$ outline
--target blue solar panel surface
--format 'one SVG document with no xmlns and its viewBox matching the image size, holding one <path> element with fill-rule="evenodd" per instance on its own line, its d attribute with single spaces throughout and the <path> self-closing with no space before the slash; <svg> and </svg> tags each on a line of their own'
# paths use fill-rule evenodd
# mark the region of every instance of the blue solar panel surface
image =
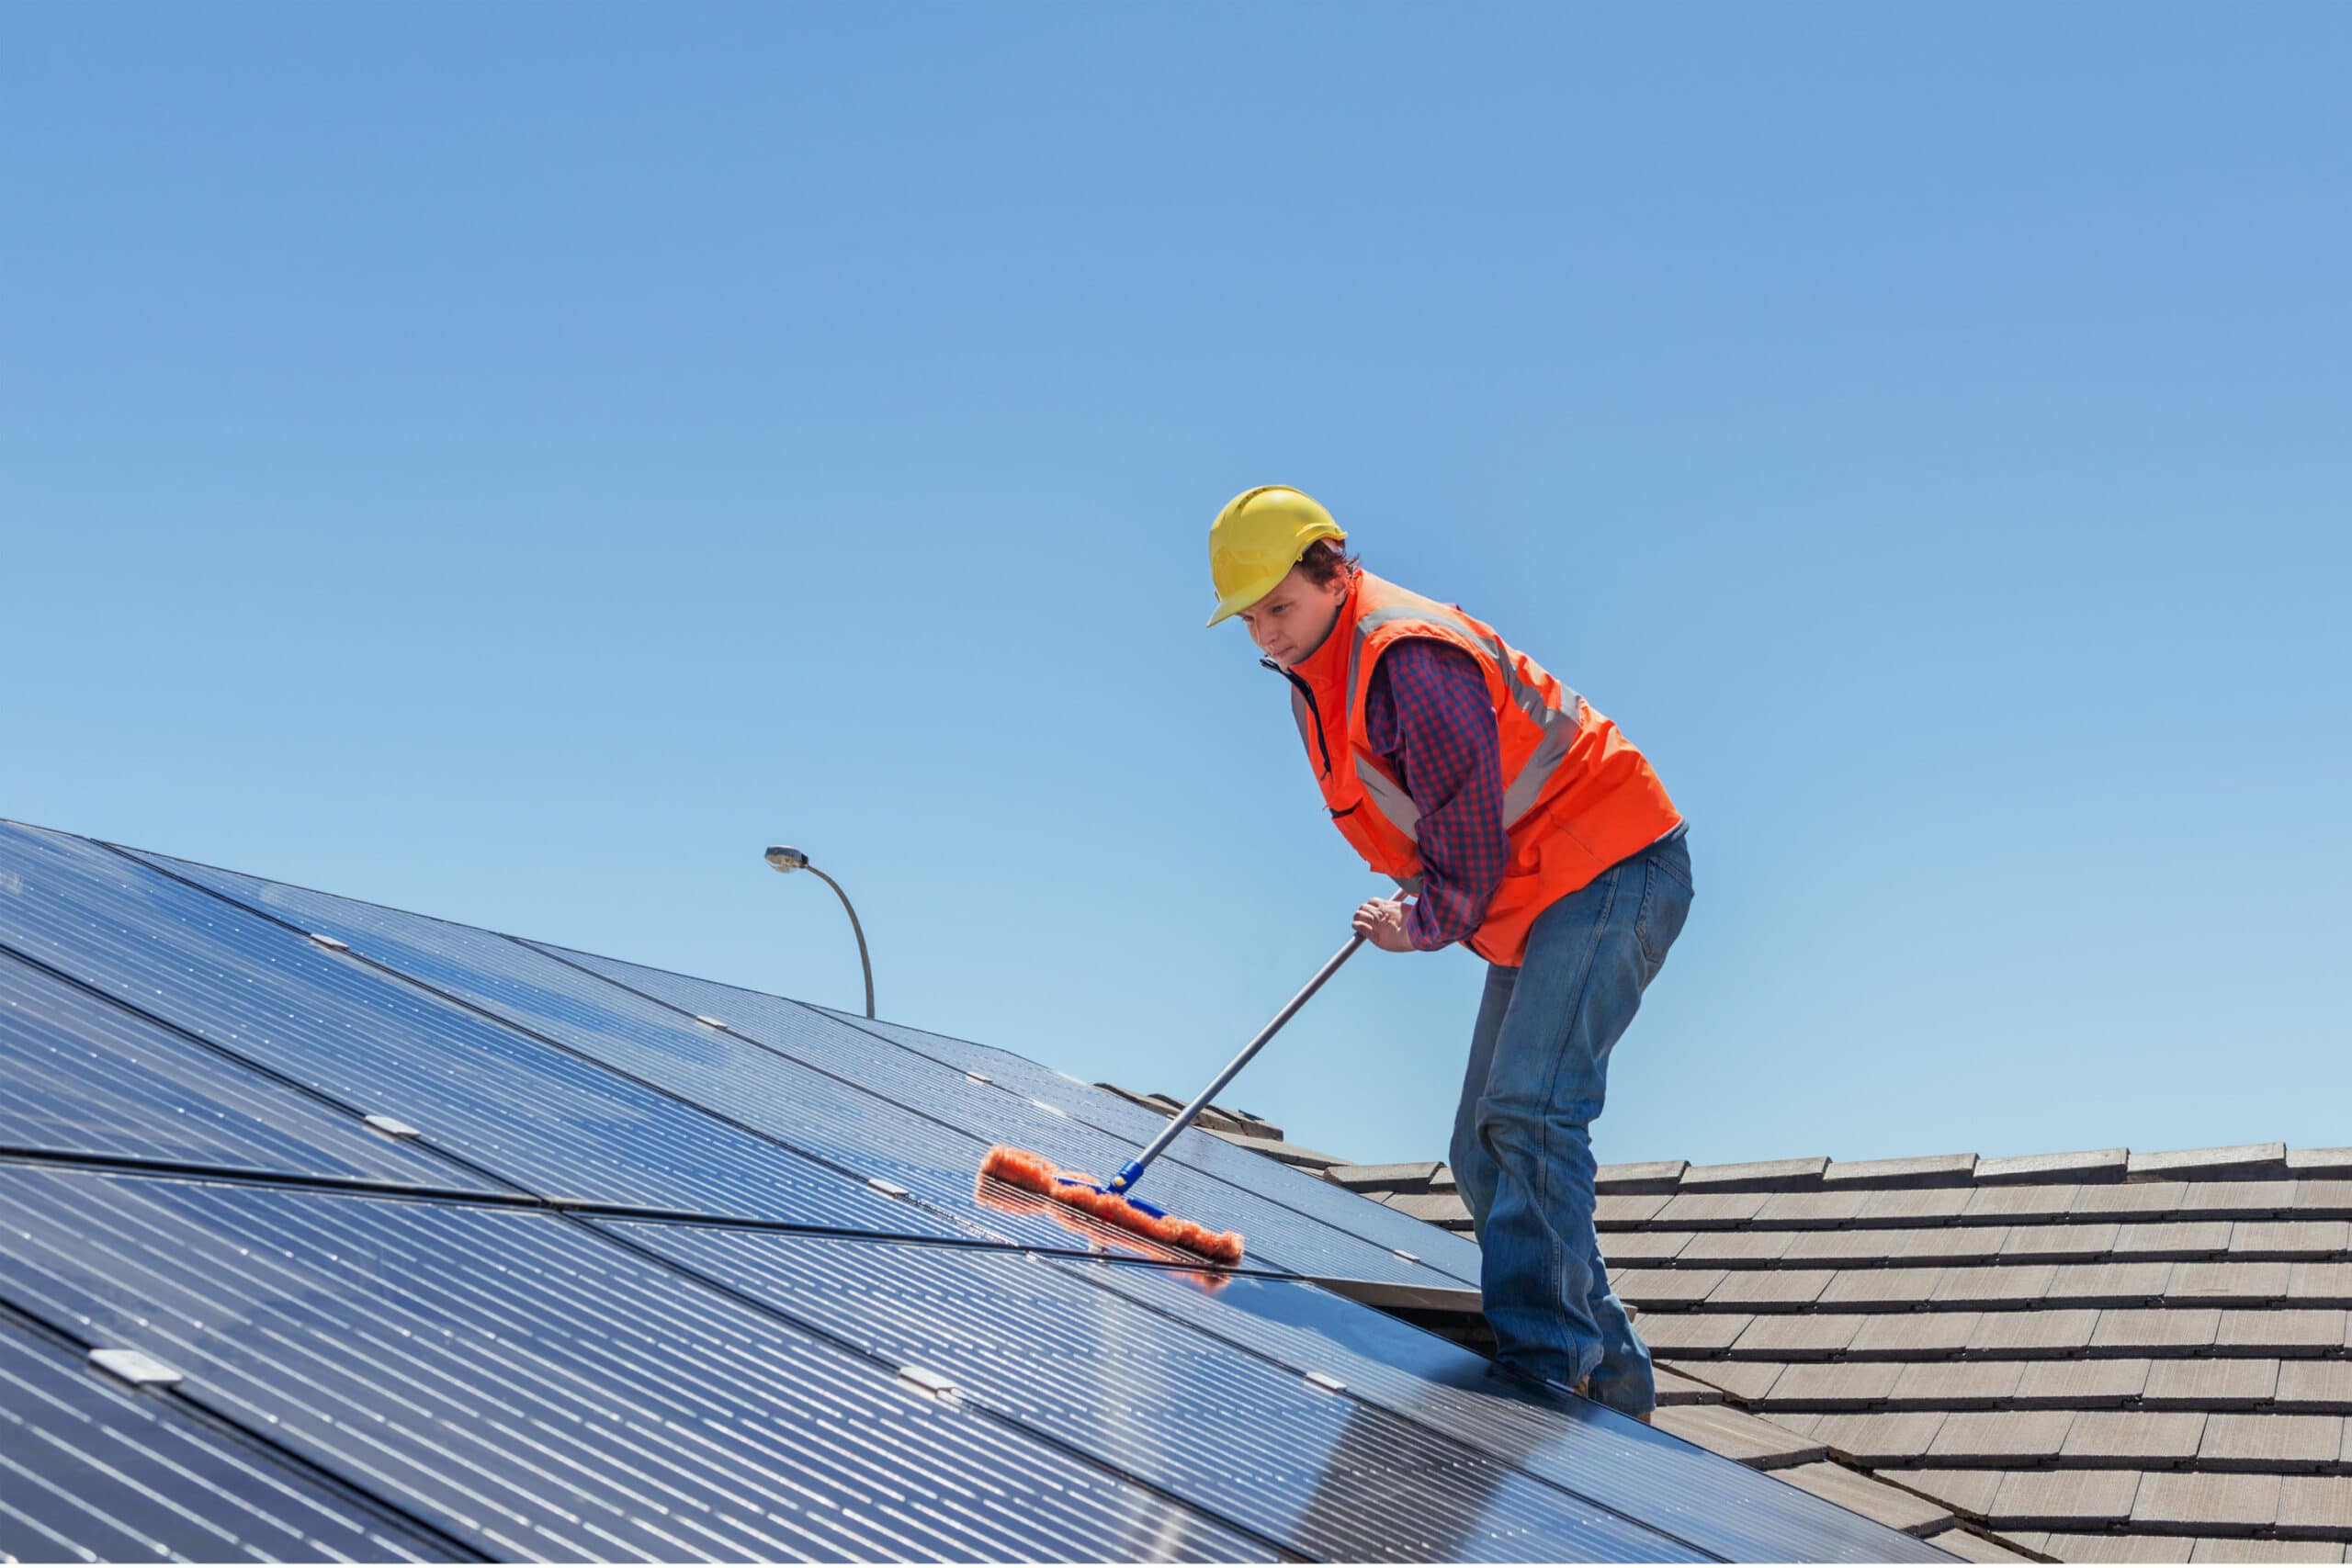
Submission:
<svg viewBox="0 0 2352 1568">
<path fill-rule="evenodd" d="M 1172 1208 L 1251 1234 L 1243 1271 L 1211 1270 L 972 1177 L 980 1150 L 999 1139 L 1108 1169 L 1162 1123 L 1149 1112 L 993 1048 L 48 831 L 0 822 L 0 1555 L 773 1560 L 1947 1560 L 1933 1549 L 1575 1398 L 1500 1380 L 1482 1359 L 1297 1277 L 1460 1290 L 1477 1271 L 1469 1244 L 1214 1139 L 1188 1135 L 1151 1178 Z M 145 1350 L 185 1374 L 169 1389 L 119 1386 L 73 1359 L 98 1347 Z M 40 1443 L 70 1483 L 41 1486 L 8 1467 Z"/>
</svg>

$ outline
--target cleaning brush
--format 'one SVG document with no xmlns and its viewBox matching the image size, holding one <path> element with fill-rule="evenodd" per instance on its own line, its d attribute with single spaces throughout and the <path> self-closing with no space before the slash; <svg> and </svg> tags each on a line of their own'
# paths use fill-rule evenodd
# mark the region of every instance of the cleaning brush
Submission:
<svg viewBox="0 0 2352 1568">
<path fill-rule="evenodd" d="M 1131 1195 L 1131 1190 L 1151 1164 L 1366 940 L 1361 932 L 1336 953 L 1198 1095 L 1108 1183 L 1062 1168 L 1040 1155 L 1001 1144 L 989 1149 L 979 1173 L 1061 1202 L 1136 1235 L 1231 1266 L 1244 1257 L 1244 1237 L 1235 1231 L 1215 1231 Z"/>
</svg>

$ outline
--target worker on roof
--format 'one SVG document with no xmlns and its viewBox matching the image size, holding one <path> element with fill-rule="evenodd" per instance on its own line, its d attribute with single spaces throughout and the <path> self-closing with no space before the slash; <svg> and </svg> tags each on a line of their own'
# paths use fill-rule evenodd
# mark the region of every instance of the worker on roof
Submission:
<svg viewBox="0 0 2352 1568">
<path fill-rule="evenodd" d="M 1453 1132 L 1450 1162 L 1483 1250 L 1483 1303 L 1506 1369 L 1573 1387 L 1628 1414 L 1645 1417 L 1657 1403 L 1649 1353 L 1610 1285 L 1594 1228 L 1595 1169 L 1588 1129 L 1603 1110 L 1607 1060 L 1683 925 L 1693 890 L 1683 820 L 1646 759 L 1603 715 L 1477 619 L 1364 571 L 1329 511 L 1295 488 L 1267 485 L 1235 496 L 1212 523 L 1209 563 L 1218 602 L 1209 626 L 1238 615 L 1269 667 L 1285 677 L 1307 758 L 1334 825 L 1371 866 L 1412 897 L 1372 897 L 1354 913 L 1354 928 L 1385 952 L 1434 951 L 1460 942 L 1489 962 Z"/>
</svg>

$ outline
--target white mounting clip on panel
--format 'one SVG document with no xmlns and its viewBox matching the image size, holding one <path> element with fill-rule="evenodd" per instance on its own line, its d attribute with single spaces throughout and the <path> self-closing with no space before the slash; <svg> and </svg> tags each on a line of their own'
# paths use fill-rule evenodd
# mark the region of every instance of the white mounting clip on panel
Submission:
<svg viewBox="0 0 2352 1568">
<path fill-rule="evenodd" d="M 371 1114 L 364 1117 L 364 1124 L 373 1130 L 390 1137 L 399 1138 L 412 1138 L 421 1136 L 421 1130 L 389 1115 Z"/>
<path fill-rule="evenodd" d="M 1343 1393 L 1347 1386 L 1344 1382 L 1318 1371 L 1309 1371 L 1304 1374 L 1306 1381 L 1333 1393 Z"/>
<path fill-rule="evenodd" d="M 94 1365 L 119 1379 L 136 1386 L 156 1385 L 170 1386 L 184 1381 L 181 1372 L 144 1352 L 128 1348 L 102 1348 L 90 1350 L 87 1359 Z"/>
<path fill-rule="evenodd" d="M 724 1032 L 729 1031 L 730 1026 L 721 1020 L 707 1015 L 697 1014 L 694 1015 L 696 1022 L 713 1029 Z"/>
<path fill-rule="evenodd" d="M 899 1374 L 901 1380 L 940 1399 L 952 1400 L 960 1397 L 960 1391 L 951 1380 L 924 1369 L 910 1365 L 901 1368 Z"/>
<path fill-rule="evenodd" d="M 989 1085 L 994 1081 L 989 1076 L 976 1072 L 967 1071 L 965 1075 L 969 1080 L 977 1084 Z"/>
<path fill-rule="evenodd" d="M 1057 1107 L 1034 1099 L 1029 1102 L 1039 1109 L 1059 1117 L 1067 1117 L 1068 1113 Z"/>
<path fill-rule="evenodd" d="M 879 1178 L 869 1178 L 867 1183 L 870 1188 L 888 1197 L 901 1199 L 910 1197 L 910 1190 L 894 1182 Z"/>
<path fill-rule="evenodd" d="M 1409 1263 L 1418 1263 L 1421 1261 L 1417 1255 L 1400 1248 L 1392 1249 L 1396 1257 Z"/>
<path fill-rule="evenodd" d="M 308 939 L 314 943 L 333 951 L 340 952 L 348 951 L 347 943 L 333 936 L 323 933 L 314 931 L 308 933 Z"/>
</svg>

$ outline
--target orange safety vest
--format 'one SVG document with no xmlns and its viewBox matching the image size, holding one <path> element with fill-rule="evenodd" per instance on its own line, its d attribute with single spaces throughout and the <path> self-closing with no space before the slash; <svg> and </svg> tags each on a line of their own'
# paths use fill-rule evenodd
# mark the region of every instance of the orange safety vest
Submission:
<svg viewBox="0 0 2352 1568">
<path fill-rule="evenodd" d="M 1371 867 L 1418 897 L 1422 868 L 1414 836 L 1419 812 L 1403 788 L 1363 743 L 1363 704 L 1372 672 L 1383 650 L 1401 637 L 1430 637 L 1458 648 L 1476 660 L 1485 678 L 1498 725 L 1509 857 L 1506 871 L 1467 946 L 1491 962 L 1516 967 L 1523 959 L 1530 925 L 1544 909 L 1676 827 L 1682 819 L 1645 756 L 1597 709 L 1468 615 L 1359 570 L 1330 635 L 1315 652 L 1291 669 L 1262 660 L 1289 679 L 1300 732 L 1333 822 Z"/>
</svg>

